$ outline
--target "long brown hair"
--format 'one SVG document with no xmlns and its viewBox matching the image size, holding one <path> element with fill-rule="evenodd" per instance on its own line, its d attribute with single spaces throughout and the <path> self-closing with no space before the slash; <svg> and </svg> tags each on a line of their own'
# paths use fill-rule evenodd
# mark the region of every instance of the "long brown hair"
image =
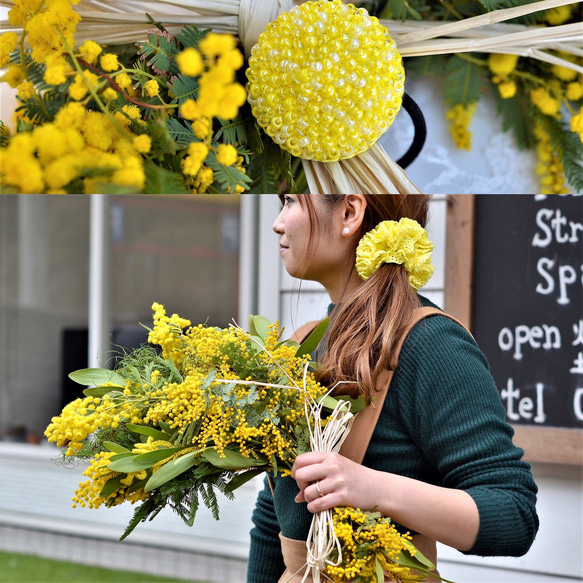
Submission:
<svg viewBox="0 0 583 583">
<path fill-rule="evenodd" d="M 341 386 L 338 392 L 355 396 L 362 393 L 370 400 L 374 392 L 379 375 L 385 369 L 393 370 L 397 364 L 396 346 L 402 335 L 414 309 L 420 306 L 418 297 L 409 282 L 407 272 L 401 265 L 383 264 L 378 270 L 358 287 L 356 291 L 345 297 L 334 307 L 329 328 L 326 351 L 318 357 L 319 367 L 316 374 L 318 381 L 327 386 L 333 386 L 342 381 L 352 381 Z M 424 227 L 427 223 L 430 197 L 426 195 L 365 195 L 367 206 L 359 234 L 355 239 L 354 254 L 347 259 L 354 269 L 356 246 L 363 235 L 384 220 L 399 220 L 404 217 L 415 220 Z M 322 222 L 316 211 L 312 195 L 301 195 L 300 200 L 309 210 L 312 226 L 312 235 L 317 234 Z M 325 208 L 331 209 L 347 195 L 320 195 Z"/>
</svg>

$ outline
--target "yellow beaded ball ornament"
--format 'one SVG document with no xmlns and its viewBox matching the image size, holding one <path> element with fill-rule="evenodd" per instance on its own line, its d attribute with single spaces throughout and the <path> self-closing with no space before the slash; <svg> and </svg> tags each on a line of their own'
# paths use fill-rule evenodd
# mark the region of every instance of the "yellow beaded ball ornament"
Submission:
<svg viewBox="0 0 583 583">
<path fill-rule="evenodd" d="M 323 162 L 349 158 L 365 151 L 387 130 L 400 108 L 404 89 L 404 71 L 401 58 L 387 29 L 364 9 L 338 0 L 318 0 L 306 2 L 282 14 L 268 25 L 251 52 L 247 74 L 248 99 L 258 123 L 275 142 L 296 157 Z"/>
</svg>

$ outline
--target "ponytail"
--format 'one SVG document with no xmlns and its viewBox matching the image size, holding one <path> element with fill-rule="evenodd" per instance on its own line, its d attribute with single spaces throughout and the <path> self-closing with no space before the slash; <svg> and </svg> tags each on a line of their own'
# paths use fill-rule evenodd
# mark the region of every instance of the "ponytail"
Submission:
<svg viewBox="0 0 583 583">
<path fill-rule="evenodd" d="M 404 333 L 413 311 L 420 306 L 420 301 L 409 281 L 409 275 L 403 266 L 391 263 L 382 265 L 352 293 L 335 306 L 332 313 L 326 349 L 318 358 L 319 365 L 316 375 L 318 381 L 329 387 L 345 382 L 334 391 L 339 394 L 364 395 L 370 401 L 376 389 L 379 376 L 385 369 L 394 370 L 398 364 L 395 349 Z M 429 199 L 428 195 L 365 195 L 367 204 L 360 237 L 385 220 L 399 221 L 403 217 L 413 219 L 425 228 L 427 222 Z M 336 204 L 344 195 L 321 195 L 329 206 Z"/>
</svg>

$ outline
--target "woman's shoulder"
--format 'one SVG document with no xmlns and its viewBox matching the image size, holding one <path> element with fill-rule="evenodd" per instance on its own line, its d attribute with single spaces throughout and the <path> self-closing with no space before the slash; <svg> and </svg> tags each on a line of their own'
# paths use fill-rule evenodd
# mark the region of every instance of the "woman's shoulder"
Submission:
<svg viewBox="0 0 583 583">
<path fill-rule="evenodd" d="M 399 363 L 406 366 L 437 366 L 441 369 L 453 366 L 458 369 L 468 367 L 473 368 L 478 365 L 480 369 L 489 369 L 487 360 L 469 330 L 460 322 L 427 301 L 422 303 L 424 308 L 430 307 L 434 308 L 412 328 L 404 342 L 399 359 Z"/>
<path fill-rule="evenodd" d="M 462 339 L 475 345 L 475 341 L 470 331 L 461 321 L 444 311 L 429 300 L 420 296 L 421 306 L 414 315 L 417 322 L 411 329 L 406 342 L 412 338 L 417 342 L 425 340 L 426 342 L 433 343 L 438 339 L 445 341 L 449 339 Z"/>
</svg>

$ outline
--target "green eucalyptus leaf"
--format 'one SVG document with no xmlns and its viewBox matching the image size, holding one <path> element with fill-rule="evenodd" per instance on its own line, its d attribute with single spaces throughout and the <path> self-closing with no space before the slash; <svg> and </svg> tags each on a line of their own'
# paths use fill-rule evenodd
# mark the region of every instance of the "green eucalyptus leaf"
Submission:
<svg viewBox="0 0 583 583">
<path fill-rule="evenodd" d="M 272 323 L 267 318 L 263 316 L 256 316 L 252 316 L 253 320 L 253 327 L 254 331 L 252 335 L 260 336 L 264 341 L 267 339 L 269 332 L 269 327 Z"/>
<path fill-rule="evenodd" d="M 332 410 L 335 408 L 339 401 L 344 401 L 350 405 L 350 411 L 354 414 L 358 412 L 363 410 L 367 405 L 366 399 L 363 394 L 357 398 L 353 398 L 346 395 L 342 395 L 334 397 L 328 395 L 321 400 L 322 405 L 325 409 Z"/>
<path fill-rule="evenodd" d="M 132 452 L 128 449 L 114 442 L 109 441 L 105 441 L 104 440 L 103 445 L 105 449 L 111 452 L 118 453 L 130 453 Z"/>
<path fill-rule="evenodd" d="M 144 488 L 148 480 L 148 477 L 142 480 L 134 480 L 127 490 L 128 494 L 132 493 Z"/>
<path fill-rule="evenodd" d="M 136 471 L 132 462 L 136 455 L 132 454 L 129 456 L 125 456 L 109 463 L 108 468 L 113 471 L 123 473 L 130 473 Z"/>
<path fill-rule="evenodd" d="M 375 570 L 377 581 L 377 583 L 384 583 L 385 579 L 383 569 L 381 564 L 378 559 L 379 558 L 375 556 Z"/>
<path fill-rule="evenodd" d="M 169 423 L 163 421 L 159 421 L 159 425 L 162 431 L 169 434 L 170 436 L 174 431 L 172 427 L 171 427 Z"/>
<path fill-rule="evenodd" d="M 121 480 L 123 476 L 115 476 L 106 482 L 101 490 L 99 495 L 101 498 L 105 498 L 109 496 L 118 490 L 122 485 Z"/>
<path fill-rule="evenodd" d="M 321 402 L 323 408 L 331 411 L 334 410 L 340 401 L 344 401 L 346 407 L 354 414 L 362 410 L 366 407 L 366 400 L 363 395 L 354 399 L 345 395 L 334 397 L 328 395 L 319 401 Z"/>
<path fill-rule="evenodd" d="M 88 368 L 75 371 L 68 375 L 73 381 L 83 385 L 90 385 L 98 387 L 108 383 L 112 383 L 121 387 L 125 387 L 125 379 L 120 375 L 117 372 L 101 368 Z"/>
<path fill-rule="evenodd" d="M 162 448 L 155 450 L 140 454 L 129 454 L 131 455 L 118 454 L 108 467 L 113 471 L 129 473 L 139 471 L 150 468 L 161 461 L 179 452 L 183 448 Z"/>
<path fill-rule="evenodd" d="M 302 356 L 306 354 L 311 354 L 315 350 L 322 339 L 327 329 L 329 324 L 330 319 L 329 317 L 322 320 L 304 341 L 302 342 L 297 351 L 296 356 Z"/>
<path fill-rule="evenodd" d="M 401 566 L 414 570 L 424 575 L 437 579 L 446 583 L 453 583 L 453 582 L 443 578 L 434 573 L 436 566 L 417 549 L 413 555 L 408 549 L 403 549 L 393 558 L 394 562 Z"/>
<path fill-rule="evenodd" d="M 93 387 L 83 390 L 83 394 L 88 397 L 90 396 L 102 398 L 105 395 L 115 391 L 120 392 L 124 392 L 122 391 L 126 388 L 122 386 L 102 386 L 98 387 Z"/>
<path fill-rule="evenodd" d="M 193 467 L 197 462 L 197 455 L 199 451 L 195 452 L 190 452 L 176 459 L 169 462 L 153 473 L 144 487 L 144 491 L 147 492 L 151 491 L 159 487 Z"/>
<path fill-rule="evenodd" d="M 232 479 L 229 482 L 225 489 L 225 493 L 231 493 L 252 479 L 264 472 L 263 468 L 254 468 L 249 470 L 242 472 L 238 474 Z"/>
<path fill-rule="evenodd" d="M 145 453 L 132 456 L 131 459 L 128 457 L 123 458 L 110 464 L 109 468 L 115 471 L 128 472 L 135 472 L 150 468 L 161 461 L 170 457 L 181 450 L 181 448 L 161 448 L 161 449 L 150 451 Z"/>
<path fill-rule="evenodd" d="M 221 469 L 236 471 L 248 468 L 266 465 L 268 461 L 250 458 L 241 454 L 240 452 L 228 449 L 224 450 L 224 456 L 221 456 L 217 450 L 211 447 L 204 450 L 202 454 L 205 459 L 214 466 Z"/>
<path fill-rule="evenodd" d="M 118 453 L 108 459 L 110 463 L 135 455 L 131 453 L 133 452 L 128 451 L 126 452 Z"/>
<path fill-rule="evenodd" d="M 149 426 L 136 425 L 132 424 L 127 424 L 126 427 L 131 431 L 148 437 L 152 437 L 156 440 L 169 441 L 171 437 L 169 434 Z"/>
</svg>

